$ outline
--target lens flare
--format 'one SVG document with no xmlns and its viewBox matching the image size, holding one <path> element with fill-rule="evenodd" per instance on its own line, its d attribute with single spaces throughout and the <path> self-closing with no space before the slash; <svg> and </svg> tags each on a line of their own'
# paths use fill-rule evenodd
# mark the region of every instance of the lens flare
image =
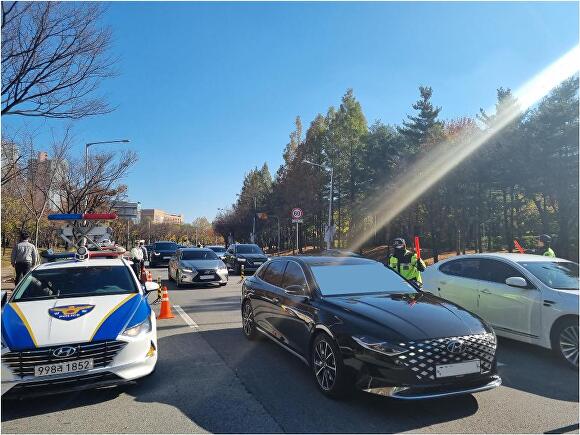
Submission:
<svg viewBox="0 0 580 435">
<path fill-rule="evenodd" d="M 488 142 L 518 117 L 566 79 L 579 72 L 580 52 L 580 46 L 576 46 L 569 51 L 526 83 L 514 93 L 517 101 L 505 108 L 495 117 L 491 126 L 485 130 L 467 133 L 451 141 L 446 141 L 436 145 L 429 153 L 424 155 L 408 169 L 409 176 L 396 183 L 388 190 L 371 201 L 369 205 L 370 214 L 377 216 L 376 226 L 380 228 L 390 222 L 453 169 L 479 148 Z M 352 250 L 357 250 L 374 235 L 374 228 L 363 233 L 348 246 Z"/>
</svg>

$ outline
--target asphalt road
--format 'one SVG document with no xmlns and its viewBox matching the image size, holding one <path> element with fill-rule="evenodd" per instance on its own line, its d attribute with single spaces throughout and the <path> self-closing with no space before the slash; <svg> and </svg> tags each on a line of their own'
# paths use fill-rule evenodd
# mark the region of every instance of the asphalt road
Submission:
<svg viewBox="0 0 580 435">
<path fill-rule="evenodd" d="M 158 321 L 159 359 L 156 373 L 134 385 L 16 401 L 2 400 L 2 433 L 41 433 L 102 432 L 111 433 L 226 432 L 246 433 L 311 432 L 319 433 L 372 432 L 502 433 L 521 432 L 578 432 L 578 375 L 555 360 L 549 351 L 508 340 L 500 340 L 498 354 L 503 386 L 491 391 L 455 398 L 417 402 L 403 402 L 359 392 L 349 400 L 341 402 L 328 399 L 318 392 L 307 367 L 300 361 L 268 340 L 249 342 L 242 336 L 239 307 L 240 277 L 233 276 L 226 287 L 177 289 L 167 281 L 175 319 Z M 166 277 L 166 269 L 155 269 L 154 276 Z"/>
</svg>

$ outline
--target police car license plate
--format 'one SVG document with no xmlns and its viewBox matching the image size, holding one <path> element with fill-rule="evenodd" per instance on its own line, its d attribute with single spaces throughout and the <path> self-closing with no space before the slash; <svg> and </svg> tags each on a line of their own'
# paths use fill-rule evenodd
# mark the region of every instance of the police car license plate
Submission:
<svg viewBox="0 0 580 435">
<path fill-rule="evenodd" d="M 91 359 L 86 359 L 53 364 L 39 365 L 35 366 L 35 376 L 42 376 L 62 374 L 84 371 L 92 369 L 94 365 L 94 361 L 91 357 Z"/>
<path fill-rule="evenodd" d="M 469 361 L 458 363 L 442 365 L 436 365 L 436 377 L 438 378 L 468 374 L 475 373 L 480 373 L 480 360 L 473 360 Z"/>
<path fill-rule="evenodd" d="M 201 274 L 200 279 L 205 280 L 209 280 L 214 278 L 214 276 L 212 275 L 202 275 Z"/>
</svg>

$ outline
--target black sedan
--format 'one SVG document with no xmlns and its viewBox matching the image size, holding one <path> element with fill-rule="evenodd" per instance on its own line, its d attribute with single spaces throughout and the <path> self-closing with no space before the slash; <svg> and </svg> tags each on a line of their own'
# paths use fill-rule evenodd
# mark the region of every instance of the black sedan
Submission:
<svg viewBox="0 0 580 435">
<path fill-rule="evenodd" d="M 496 370 L 496 338 L 492 329 L 479 317 L 448 301 L 421 291 L 388 268 L 373 260 L 349 257 L 286 257 L 269 260 L 255 274 L 244 281 L 241 300 L 243 331 L 247 338 L 254 339 L 261 333 L 308 364 L 320 391 L 331 397 L 342 397 L 354 387 L 370 392 L 402 399 L 420 399 L 471 393 L 490 389 L 502 384 Z"/>
<path fill-rule="evenodd" d="M 240 274 L 243 265 L 245 272 L 254 272 L 269 259 L 266 256 L 257 244 L 233 244 L 228 247 L 223 260 L 227 264 L 228 268 L 233 270 L 235 274 Z"/>
<path fill-rule="evenodd" d="M 168 264 L 171 257 L 173 257 L 179 246 L 175 242 L 167 241 L 158 241 L 153 244 L 152 252 L 148 252 L 150 264 L 149 263 L 150 267 L 156 267 L 163 264 Z"/>
</svg>

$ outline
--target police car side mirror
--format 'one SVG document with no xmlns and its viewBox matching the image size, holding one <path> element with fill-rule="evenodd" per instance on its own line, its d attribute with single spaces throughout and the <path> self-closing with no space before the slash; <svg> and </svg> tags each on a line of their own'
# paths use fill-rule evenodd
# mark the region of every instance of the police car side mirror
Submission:
<svg viewBox="0 0 580 435">
<path fill-rule="evenodd" d="M 145 291 L 147 294 L 151 292 L 156 291 L 159 289 L 159 285 L 155 282 L 151 281 L 148 281 L 144 283 Z"/>
<path fill-rule="evenodd" d="M 4 307 L 8 299 L 8 292 L 6 291 L 2 291 L 1 294 L 1 307 Z"/>
</svg>

